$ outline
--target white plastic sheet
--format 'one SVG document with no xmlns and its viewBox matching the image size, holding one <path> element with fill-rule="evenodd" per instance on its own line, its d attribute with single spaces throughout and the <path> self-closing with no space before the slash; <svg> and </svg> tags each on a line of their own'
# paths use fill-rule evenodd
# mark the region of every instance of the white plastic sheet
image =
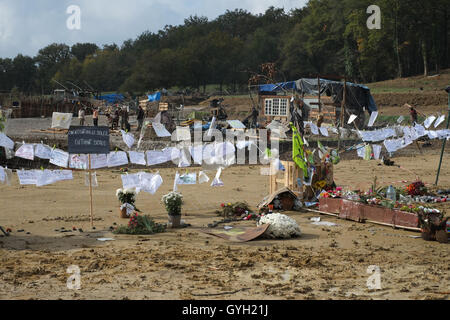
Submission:
<svg viewBox="0 0 450 320">
<path fill-rule="evenodd" d="M 10 150 L 14 149 L 14 142 L 8 137 L 3 133 L 0 133 L 0 147 L 3 147 Z"/>
<path fill-rule="evenodd" d="M 52 150 L 52 155 L 50 161 L 50 163 L 60 167 L 67 168 L 69 160 L 69 153 L 59 149 L 54 149 L 56 150 Z"/>
<path fill-rule="evenodd" d="M 128 158 L 126 153 L 122 151 L 118 151 L 120 152 L 110 152 L 107 157 L 107 161 L 109 169 L 110 168 L 125 165 L 129 164 L 128 163 Z"/>
<path fill-rule="evenodd" d="M 128 147 L 128 148 L 132 148 L 135 142 L 135 138 L 134 138 L 133 134 L 125 132 L 124 130 L 121 130 L 122 137 L 124 142 Z"/>
<path fill-rule="evenodd" d="M 144 152 L 129 151 L 128 154 L 130 159 L 130 163 L 134 164 L 141 165 L 145 166 L 147 164 L 146 161 L 146 157 Z"/>
<path fill-rule="evenodd" d="M 36 144 L 35 146 L 35 150 L 34 154 L 36 158 L 37 157 L 43 159 L 51 159 L 52 148 L 47 145 L 41 144 Z"/>
<path fill-rule="evenodd" d="M 18 157 L 29 160 L 34 160 L 34 145 L 30 144 L 24 144 L 16 151 L 15 156 Z"/>
</svg>

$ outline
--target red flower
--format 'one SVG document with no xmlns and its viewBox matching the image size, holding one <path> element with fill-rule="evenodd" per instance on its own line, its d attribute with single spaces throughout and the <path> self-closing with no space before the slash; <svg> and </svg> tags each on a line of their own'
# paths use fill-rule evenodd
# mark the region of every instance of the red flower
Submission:
<svg viewBox="0 0 450 320">
<path fill-rule="evenodd" d="M 225 206 L 224 202 L 223 204 L 222 202 L 221 207 L 224 208 Z"/>
</svg>

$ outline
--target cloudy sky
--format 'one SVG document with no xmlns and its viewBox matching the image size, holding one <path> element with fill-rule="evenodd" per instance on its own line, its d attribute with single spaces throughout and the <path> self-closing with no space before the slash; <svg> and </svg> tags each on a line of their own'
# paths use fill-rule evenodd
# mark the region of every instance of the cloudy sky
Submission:
<svg viewBox="0 0 450 320">
<path fill-rule="evenodd" d="M 206 16 L 211 20 L 222 14 L 227 10 L 244 9 L 255 14 L 264 13 L 267 8 L 271 6 L 284 8 L 287 12 L 293 8 L 303 7 L 308 0 L 0 0 L 0 58 L 13 57 L 20 53 L 32 56 L 37 54 L 38 50 L 49 44 L 56 42 L 71 45 L 78 42 L 93 42 L 99 45 L 115 43 L 120 45 L 123 41 L 137 36 L 147 30 L 155 32 L 161 29 L 166 25 L 178 25 L 183 23 L 184 19 L 192 15 Z M 81 10 L 81 30 L 69 30 L 65 24 L 70 15 L 65 12 L 70 5 L 78 5 Z"/>
</svg>

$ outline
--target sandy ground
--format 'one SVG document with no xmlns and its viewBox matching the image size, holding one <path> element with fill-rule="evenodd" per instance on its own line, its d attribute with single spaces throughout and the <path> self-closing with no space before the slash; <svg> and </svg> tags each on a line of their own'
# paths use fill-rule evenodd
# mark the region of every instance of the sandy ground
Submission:
<svg viewBox="0 0 450 320">
<path fill-rule="evenodd" d="M 31 186 L 21 187 L 16 180 L 12 186 L 0 185 L 2 204 L 0 225 L 14 230 L 11 237 L 0 237 L 0 299 L 7 299 L 450 299 L 450 272 L 449 245 L 412 238 L 421 234 L 376 225 L 356 223 L 323 216 L 323 220 L 338 223 L 335 227 L 313 226 L 309 220 L 317 214 L 303 212 L 286 213 L 298 222 L 303 233 L 302 238 L 285 241 L 261 240 L 244 243 L 233 243 L 204 234 L 200 230 L 219 218 L 215 213 L 221 203 L 246 200 L 254 208 L 268 192 L 268 178 L 260 175 L 260 166 L 240 166 L 227 169 L 223 174 L 224 188 L 215 189 L 207 185 L 179 186 L 187 201 L 183 209 L 183 219 L 193 227 L 151 236 L 115 236 L 108 231 L 113 224 L 126 224 L 127 220 L 119 219 L 115 190 L 121 186 L 120 172 L 111 170 L 98 171 L 99 188 L 94 189 L 95 231 L 89 226 L 89 190 L 84 184 L 84 174 L 76 173 L 73 180 L 41 188 Z M 431 151 L 425 156 L 394 158 L 402 168 L 379 166 L 377 161 L 350 160 L 341 162 L 335 169 L 336 184 L 352 189 L 368 188 L 375 176 L 384 183 L 415 179 L 415 170 L 428 183 L 433 183 L 438 159 L 438 151 Z M 136 206 L 162 223 L 168 220 L 159 198 L 172 187 L 175 169 L 168 168 L 159 170 L 165 182 L 156 195 L 139 194 Z M 81 291 L 68 290 L 66 283 L 69 276 L 65 269 L 75 264 L 81 269 Z M 381 268 L 381 290 L 368 290 L 368 269 L 372 264 Z M 439 187 L 450 189 L 450 165 L 445 161 Z M 63 227 L 67 229 L 82 228 L 84 232 L 56 232 Z M 101 237 L 113 237 L 116 241 L 104 243 L 96 240 Z M 236 222 L 229 225 L 254 226 L 256 222 Z"/>
</svg>

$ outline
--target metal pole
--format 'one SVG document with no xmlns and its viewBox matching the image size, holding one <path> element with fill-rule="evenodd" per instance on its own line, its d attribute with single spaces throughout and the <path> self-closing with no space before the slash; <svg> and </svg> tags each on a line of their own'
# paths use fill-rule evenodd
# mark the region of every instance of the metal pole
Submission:
<svg viewBox="0 0 450 320">
<path fill-rule="evenodd" d="M 439 165 L 436 180 L 435 185 L 437 186 L 438 184 L 440 172 L 444 154 L 446 142 L 447 139 L 444 139 L 442 147 Z M 450 86 L 446 88 L 447 94 L 448 92 L 448 101 L 449 99 L 448 106 L 447 126 L 446 128 L 449 129 L 450 123 Z"/>
<path fill-rule="evenodd" d="M 91 225 L 92 229 L 94 227 L 93 206 L 92 187 L 92 179 L 91 160 L 91 156 L 89 153 L 88 157 L 89 165 L 89 183 L 90 201 L 90 217 Z"/>
</svg>

